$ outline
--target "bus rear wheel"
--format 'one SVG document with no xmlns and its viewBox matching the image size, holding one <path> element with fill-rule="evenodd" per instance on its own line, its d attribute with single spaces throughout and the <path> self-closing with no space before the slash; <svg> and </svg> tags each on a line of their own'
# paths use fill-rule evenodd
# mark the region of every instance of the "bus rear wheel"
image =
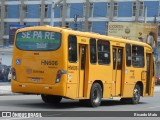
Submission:
<svg viewBox="0 0 160 120">
<path fill-rule="evenodd" d="M 102 97 L 102 88 L 100 84 L 98 83 L 94 83 L 92 86 L 90 95 L 90 99 L 88 100 L 88 104 L 93 107 L 97 107 L 100 106 Z"/>
<path fill-rule="evenodd" d="M 50 95 L 46 95 L 42 94 L 41 96 L 42 100 L 46 103 L 55 104 L 61 103 L 59 102 L 63 99 L 62 98 L 61 96 Z"/>
<path fill-rule="evenodd" d="M 135 85 L 135 87 L 133 91 L 133 97 L 131 98 L 121 98 L 121 100 L 120 101 L 124 103 L 134 104 L 138 104 L 140 100 L 141 91 L 139 85 Z"/>
<path fill-rule="evenodd" d="M 133 93 L 133 97 L 131 99 L 131 103 L 134 104 L 138 104 L 140 100 L 141 90 L 139 86 L 140 85 L 135 85 L 135 87 Z"/>
</svg>

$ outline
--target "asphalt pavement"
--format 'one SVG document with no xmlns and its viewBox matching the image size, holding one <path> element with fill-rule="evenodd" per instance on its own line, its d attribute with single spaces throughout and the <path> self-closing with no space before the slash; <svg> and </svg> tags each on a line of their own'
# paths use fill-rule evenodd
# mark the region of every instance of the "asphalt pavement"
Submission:
<svg viewBox="0 0 160 120">
<path fill-rule="evenodd" d="M 11 87 L 10 82 L 0 82 L 0 96 L 5 95 L 15 95 L 19 93 L 12 93 L 11 91 Z M 160 92 L 160 85 L 156 86 L 155 87 L 154 92 Z"/>
</svg>

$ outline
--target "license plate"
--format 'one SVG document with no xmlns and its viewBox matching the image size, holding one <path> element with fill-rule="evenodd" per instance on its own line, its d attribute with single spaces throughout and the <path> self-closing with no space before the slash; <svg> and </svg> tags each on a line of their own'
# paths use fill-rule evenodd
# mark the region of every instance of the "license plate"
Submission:
<svg viewBox="0 0 160 120">
<path fill-rule="evenodd" d="M 40 82 L 40 78 L 32 78 L 32 81 L 35 82 Z"/>
</svg>

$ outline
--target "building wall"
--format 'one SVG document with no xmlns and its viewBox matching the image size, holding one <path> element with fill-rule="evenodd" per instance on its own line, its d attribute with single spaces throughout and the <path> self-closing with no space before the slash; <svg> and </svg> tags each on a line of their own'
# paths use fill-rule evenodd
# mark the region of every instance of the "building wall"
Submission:
<svg viewBox="0 0 160 120">
<path fill-rule="evenodd" d="M 12 60 L 12 54 L 10 54 L 4 53 L 6 54 L 2 54 L 0 58 L 2 59 L 1 64 L 9 66 L 11 66 Z"/>
<path fill-rule="evenodd" d="M 91 2 L 93 1 L 93 12 L 88 18 L 89 23 L 91 26 L 89 29 L 89 31 L 97 32 L 101 34 L 106 34 L 107 28 L 106 30 L 106 25 L 110 20 L 109 15 L 107 14 L 109 11 L 107 4 L 109 3 L 111 4 L 110 0 L 99 0 L 102 2 L 98 2 L 94 0 L 90 0 Z M 21 2 L 18 1 L 20 0 L 10 0 L 6 1 L 6 0 L 2 0 L 1 2 L 0 0 L 0 4 L 4 1 L 5 5 L 8 5 L 8 9 L 7 18 L 4 18 L 4 22 L 3 24 L 0 25 L 4 26 L 4 23 L 5 23 L 5 27 L 2 28 L 4 28 L 6 32 L 2 35 L 5 42 L 8 38 L 9 30 L 9 26 L 11 25 L 20 24 L 20 6 Z M 66 22 L 68 22 L 70 27 L 73 29 L 75 27 L 74 22 L 74 15 L 76 14 L 78 15 L 77 26 L 78 30 L 83 30 L 84 20 L 84 4 L 82 0 L 78 0 L 74 1 L 69 0 L 67 4 L 69 9 L 69 13 L 67 13 L 67 17 Z M 24 0 L 24 4 L 29 6 L 28 7 L 28 16 L 21 20 L 24 22 L 22 23 L 31 26 L 35 26 L 40 25 L 40 21 L 41 15 L 40 7 L 41 1 L 37 0 Z M 118 16 L 113 16 L 112 21 L 117 21 L 134 22 L 135 18 L 135 17 L 132 16 L 133 9 L 132 8 L 132 3 L 134 3 L 130 0 L 120 0 L 118 3 Z M 157 22 L 159 19 L 159 5 L 160 1 L 156 0 L 144 0 L 144 6 L 147 6 L 147 21 L 153 23 L 156 15 Z M 55 21 L 54 26 L 61 26 L 61 6 L 63 5 L 59 5 L 55 10 L 55 15 L 54 13 Z M 46 0 L 45 4 L 48 5 L 48 16 L 42 20 L 45 24 L 50 24 L 51 10 L 51 2 L 48 2 L 48 0 Z M 140 17 L 139 16 L 139 21 L 142 22 L 144 21 L 144 18 Z M 9 45 L 6 41 L 4 45 Z M 114 1 L 117 2 L 118 0 Z M 136 0 L 133 1 L 136 2 Z"/>
</svg>

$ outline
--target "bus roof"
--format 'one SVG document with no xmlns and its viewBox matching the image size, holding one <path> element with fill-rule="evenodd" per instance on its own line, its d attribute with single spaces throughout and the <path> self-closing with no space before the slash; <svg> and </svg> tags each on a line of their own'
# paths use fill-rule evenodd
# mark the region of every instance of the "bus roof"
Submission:
<svg viewBox="0 0 160 120">
<path fill-rule="evenodd" d="M 118 37 L 112 36 L 101 35 L 98 33 L 88 32 L 76 31 L 69 28 L 61 27 L 54 27 L 47 25 L 43 26 L 37 26 L 22 28 L 17 30 L 17 32 L 19 32 L 31 30 L 40 30 L 38 29 L 45 30 L 50 30 L 50 31 L 54 30 L 52 31 L 57 30 L 63 32 L 65 32 L 69 34 L 81 36 L 90 38 L 103 39 L 117 42 L 126 43 L 135 44 L 145 46 L 151 49 L 152 49 L 152 47 L 146 43 L 133 40 L 129 40 Z"/>
</svg>

